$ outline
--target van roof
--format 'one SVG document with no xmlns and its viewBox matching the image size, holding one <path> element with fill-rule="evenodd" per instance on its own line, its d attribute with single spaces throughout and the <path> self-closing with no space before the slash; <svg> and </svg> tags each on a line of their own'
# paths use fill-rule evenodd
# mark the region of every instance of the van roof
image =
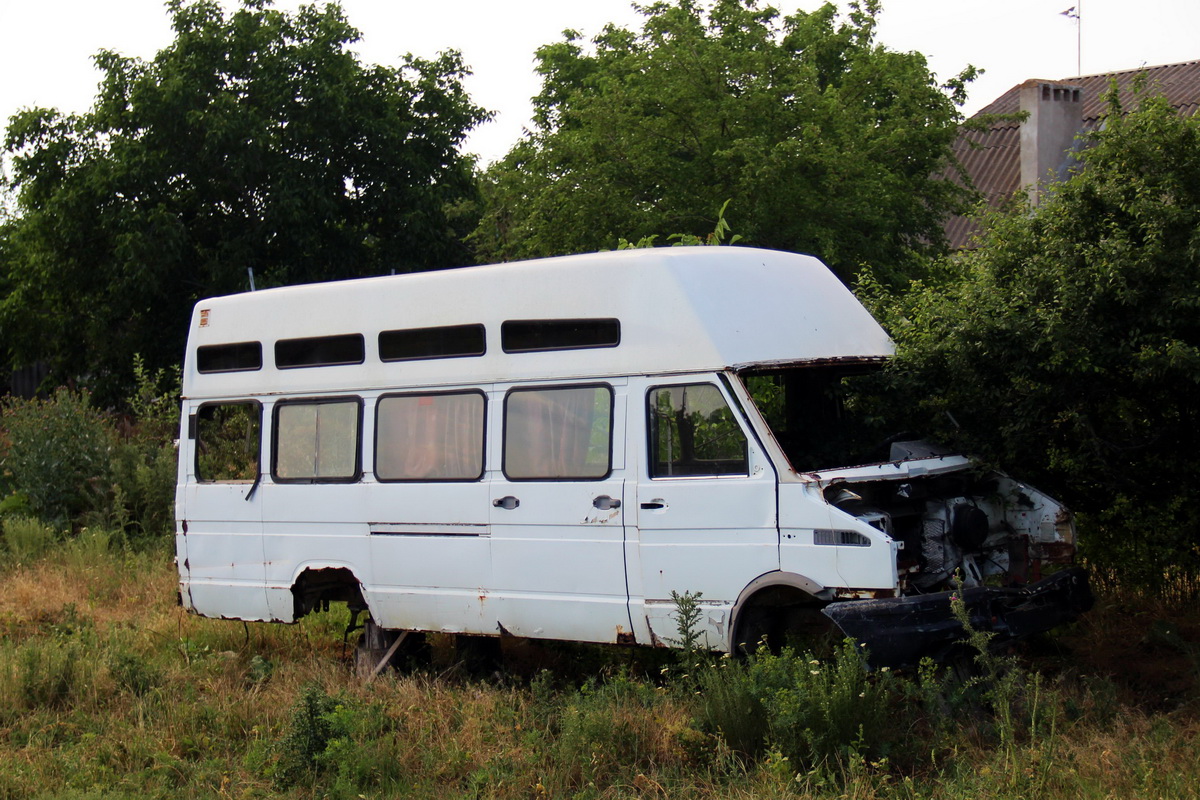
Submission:
<svg viewBox="0 0 1200 800">
<path fill-rule="evenodd" d="M 774 364 L 798 364 L 836 359 L 876 359 L 892 355 L 893 347 L 887 335 L 847 288 L 816 257 L 754 248 L 702 246 L 627 250 L 270 289 L 202 300 L 193 310 L 184 370 L 184 394 L 193 398 L 283 393 L 704 371 Z M 614 346 L 532 352 L 506 352 L 501 341 L 501 325 L 518 320 L 618 320 L 620 342 Z M 383 362 L 379 356 L 379 333 L 389 331 L 482 324 L 487 347 L 481 356 Z M 277 370 L 274 347 L 281 340 L 362 334 L 362 364 Z M 261 369 L 246 371 L 198 372 L 197 348 L 248 342 L 261 342 Z"/>
</svg>

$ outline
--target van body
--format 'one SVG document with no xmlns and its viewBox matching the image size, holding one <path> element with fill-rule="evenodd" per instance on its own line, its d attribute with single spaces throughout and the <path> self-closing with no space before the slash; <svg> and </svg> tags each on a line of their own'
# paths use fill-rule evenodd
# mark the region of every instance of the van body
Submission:
<svg viewBox="0 0 1200 800">
<path fill-rule="evenodd" d="M 208 617 L 288 622 L 333 599 L 367 611 L 375 629 L 659 645 L 677 637 L 675 597 L 688 594 L 701 604 L 701 641 L 722 652 L 804 631 L 819 616 L 868 645 L 877 664 L 900 664 L 945 651 L 962 635 L 948 598 L 957 585 L 976 623 L 1004 640 L 1047 629 L 1091 606 L 1085 572 L 1072 566 L 1075 532 L 1069 511 L 1036 489 L 921 442 L 896 442 L 881 459 L 862 456 L 841 393 L 847 380 L 878 368 L 894 352 L 891 340 L 826 266 L 810 256 L 737 247 L 681 247 L 614 252 L 265 290 L 201 301 L 193 313 L 184 365 L 176 536 L 181 602 L 189 610 Z"/>
</svg>

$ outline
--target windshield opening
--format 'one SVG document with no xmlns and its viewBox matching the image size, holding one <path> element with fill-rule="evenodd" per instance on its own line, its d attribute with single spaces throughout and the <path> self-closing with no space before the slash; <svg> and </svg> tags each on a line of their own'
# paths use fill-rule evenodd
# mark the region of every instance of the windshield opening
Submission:
<svg viewBox="0 0 1200 800">
<path fill-rule="evenodd" d="M 872 388 L 877 385 L 881 364 L 877 362 L 858 362 L 747 370 L 738 374 L 796 472 L 808 472 L 887 461 L 889 447 L 888 434 L 872 400 Z"/>
</svg>

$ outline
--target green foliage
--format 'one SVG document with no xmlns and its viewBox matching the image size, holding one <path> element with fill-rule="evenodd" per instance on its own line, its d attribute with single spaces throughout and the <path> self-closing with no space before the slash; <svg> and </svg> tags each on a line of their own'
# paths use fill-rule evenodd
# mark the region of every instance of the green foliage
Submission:
<svg viewBox="0 0 1200 800">
<path fill-rule="evenodd" d="M 474 196 L 473 164 L 457 152 L 467 132 L 489 116 L 470 101 L 461 83 L 468 72 L 455 51 L 427 59 L 408 56 L 400 68 L 362 65 L 352 48 L 359 37 L 337 4 L 305 5 L 289 13 L 260 0 L 247 0 L 228 13 L 217 0 L 171 1 L 167 5 L 176 38 L 149 62 L 104 50 L 94 58 L 104 77 L 92 109 L 78 116 L 41 108 L 22 110 L 10 123 L 5 141 L 18 211 L 0 232 L 0 363 L 48 362 L 54 379 L 83 376 L 106 403 L 117 401 L 130 381 L 129 354 L 141 352 L 151 370 L 178 362 L 192 305 L 199 298 L 245 290 L 250 267 L 259 287 L 453 266 L 469 261 L 456 226 L 468 225 L 448 208 Z"/>
<path fill-rule="evenodd" d="M 863 650 L 851 640 L 845 640 L 827 662 L 786 648 L 776 655 L 762 647 L 744 665 L 722 658 L 702 677 L 704 691 L 725 702 L 703 704 L 703 726 L 720 731 L 732 748 L 756 756 L 764 745 L 787 758 L 794 769 L 807 769 L 851 757 L 878 758 L 903 738 L 891 717 L 906 689 L 889 670 L 870 675 Z"/>
<path fill-rule="evenodd" d="M 484 175 L 484 217 L 471 238 L 482 260 L 501 260 L 612 248 L 622 235 L 642 246 L 662 231 L 679 231 L 690 242 L 702 241 L 715 225 L 710 211 L 732 200 L 744 239 L 759 246 L 816 253 L 845 278 L 869 263 L 896 281 L 920 271 L 920 254 L 939 251 L 943 243 L 941 220 L 967 197 L 959 187 L 942 179 L 956 135 L 963 84 L 974 75 L 969 68 L 947 87 L 938 87 L 921 54 L 891 52 L 875 41 L 878 1 L 854 2 L 843 19 L 833 4 L 785 17 L 753 0 L 674 1 L 646 5 L 640 32 L 608 26 L 587 46 L 576 31 L 536 52 L 543 87 L 534 101 L 534 130 Z"/>
<path fill-rule="evenodd" d="M 174 497 L 177 478 L 177 450 L 173 441 L 179 431 L 179 408 L 180 378 L 178 368 L 156 370 L 152 375 L 139 355 L 135 355 L 133 363 L 134 390 L 126 402 L 132 413 L 112 453 L 112 491 L 110 516 L 125 532 L 135 538 L 171 535 L 174 531 Z"/>
<path fill-rule="evenodd" d="M 145 695 L 162 683 L 163 675 L 156 666 L 137 654 L 122 650 L 116 650 L 109 657 L 109 671 L 119 687 L 137 696 Z"/>
<path fill-rule="evenodd" d="M 678 638 L 669 642 L 679 650 L 680 663 L 688 670 L 697 664 L 702 651 L 707 651 L 706 642 L 702 642 L 702 632 L 699 626 L 703 611 L 700 603 L 703 593 L 686 591 L 681 594 L 672 589 L 670 596 L 675 608 L 676 627 Z"/>
<path fill-rule="evenodd" d="M 301 694 L 293 708 L 287 731 L 274 747 L 278 756 L 271 769 L 272 776 L 279 789 L 297 785 L 313 776 L 320 766 L 320 759 L 331 741 L 344 732 L 336 725 L 337 719 L 334 714 L 339 708 L 338 700 L 330 696 L 318 685 L 310 684 L 303 687 Z"/>
<path fill-rule="evenodd" d="M 1192 798 L 1200 781 L 1191 659 L 1200 637 L 1192 602 L 1149 601 L 1131 585 L 1054 641 L 1071 655 L 1024 656 L 1016 692 L 990 695 L 986 668 L 964 682 L 926 665 L 919 676 L 868 674 L 890 691 L 887 716 L 877 727 L 887 739 L 870 752 L 855 744 L 853 719 L 843 725 L 851 744 L 815 768 L 768 737 L 764 707 L 737 698 L 783 695 L 773 708 L 786 712 L 793 684 L 829 687 L 829 698 L 852 697 L 860 678 L 852 671 L 843 692 L 803 670 L 837 671 L 835 658 L 812 666 L 804 656 L 753 675 L 754 660 L 723 659 L 703 671 L 651 681 L 636 676 L 660 650 L 611 648 L 582 664 L 563 658 L 553 679 L 543 673 L 527 687 L 512 675 L 501 681 L 463 681 L 446 674 L 390 675 L 365 685 L 349 666 L 337 614 L 318 614 L 295 625 L 251 625 L 181 615 L 174 601 L 175 572 L 164 554 L 119 550 L 74 565 L 56 557 L 29 564 L 0 563 L 5 588 L 0 600 L 0 798 L 207 797 L 371 798 L 398 797 L 560 798 L 675 797 L 696 800 L 741 797 L 915 800 L 1116 797 Z M 998 730 L 1003 697 L 1015 698 L 1007 741 Z M 762 725 L 734 755 L 735 725 L 751 726 Z M 295 783 L 275 786 L 277 766 L 293 764 Z M 838 705 L 809 692 L 814 707 Z M 800 749 L 808 746 L 799 732 L 788 730 Z M 1039 667 L 1057 675 L 1037 683 Z"/>
<path fill-rule="evenodd" d="M 693 234 L 677 233 L 667 236 L 668 241 L 672 241 L 672 246 L 711 246 L 732 245 L 742 240 L 741 234 L 732 234 L 732 228 L 724 216 L 731 200 L 726 200 L 719 211 L 712 231 L 702 238 Z M 633 242 L 619 237 L 616 249 L 620 250 L 653 248 L 658 237 L 657 233 L 644 236 Z"/>
<path fill-rule="evenodd" d="M 1200 118 L 1179 116 L 1162 97 L 1141 97 L 1135 110 L 1125 115 L 1114 94 L 1104 128 L 1089 135 L 1080 168 L 1033 207 L 992 216 L 979 248 L 939 267 L 946 279 L 893 299 L 876 287 L 866 293 L 897 342 L 900 355 L 891 374 L 891 409 L 910 416 L 895 429 L 921 429 L 988 457 L 1056 495 L 1083 514 L 1085 552 L 1090 560 L 1116 566 L 1148 582 L 1159 582 L 1169 564 L 1200 570 L 1200 524 L 1192 510 L 1200 499 L 1200 406 L 1194 399 L 1200 386 Z"/>
<path fill-rule="evenodd" d="M 28 498 L 31 510 L 44 520 L 71 521 L 84 512 L 102 508 L 109 487 L 110 473 L 109 460 L 113 445 L 112 430 L 107 417 L 91 406 L 89 393 L 59 389 L 50 398 L 26 400 L 12 397 L 4 399 L 0 408 L 0 426 L 7 432 L 7 446 L 0 459 L 0 465 L 11 488 Z"/>
<path fill-rule="evenodd" d="M 67 638 L 56 637 L 30 639 L 17 650 L 16 666 L 20 701 L 28 708 L 50 707 L 63 708 L 80 699 L 86 691 L 91 672 L 84 647 L 77 641 Z"/>
<path fill-rule="evenodd" d="M 54 528 L 36 518 L 20 515 L 11 515 L 0 520 L 0 529 L 3 533 L 3 541 L 8 554 L 17 562 L 28 563 L 44 555 L 57 542 L 58 536 Z"/>
</svg>

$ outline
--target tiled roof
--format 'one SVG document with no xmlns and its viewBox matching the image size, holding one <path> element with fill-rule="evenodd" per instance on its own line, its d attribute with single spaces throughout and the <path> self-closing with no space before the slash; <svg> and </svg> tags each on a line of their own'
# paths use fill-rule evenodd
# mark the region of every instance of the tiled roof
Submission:
<svg viewBox="0 0 1200 800">
<path fill-rule="evenodd" d="M 1106 109 L 1104 97 L 1112 80 L 1116 79 L 1123 103 L 1128 103 L 1133 84 L 1139 75 L 1146 75 L 1146 91 L 1164 96 L 1181 114 L 1190 115 L 1200 112 L 1200 61 L 1187 62 L 1056 80 L 1044 81 L 1057 85 L 1077 86 L 1081 89 L 1083 127 L 1085 131 L 1095 129 Z M 955 146 L 955 154 L 975 186 L 984 196 L 989 206 L 996 207 L 1014 195 L 1020 187 L 1020 124 L 1015 121 L 998 121 L 982 131 L 964 131 Z M 978 112 L 973 118 L 996 114 L 1016 114 L 1019 110 L 1021 85 L 1016 85 Z M 978 228 L 969 218 L 955 217 L 948 221 L 945 229 L 951 246 L 956 248 L 967 247 Z"/>
</svg>

